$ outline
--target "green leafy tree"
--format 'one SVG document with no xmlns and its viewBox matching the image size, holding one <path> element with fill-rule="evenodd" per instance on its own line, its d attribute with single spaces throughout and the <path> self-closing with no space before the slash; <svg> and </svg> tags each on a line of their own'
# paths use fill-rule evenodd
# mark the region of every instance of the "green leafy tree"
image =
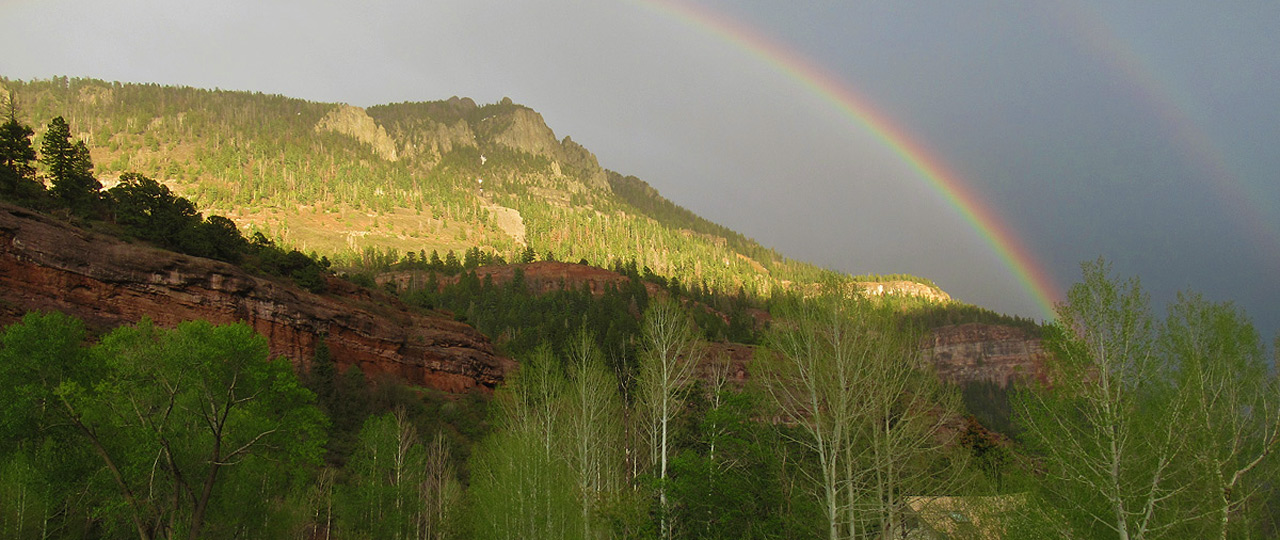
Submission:
<svg viewBox="0 0 1280 540">
<path fill-rule="evenodd" d="M 728 362 L 717 362 L 705 389 L 705 411 L 695 415 L 694 438 L 672 461 L 671 497 L 676 503 L 675 536 L 681 538 L 725 539 L 802 537 L 809 536 L 788 522 L 793 519 L 809 517 L 787 502 L 782 485 L 782 464 L 788 452 L 769 424 L 752 419 L 763 413 L 750 393 L 732 390 L 726 382 Z"/>
<path fill-rule="evenodd" d="M 976 417 L 970 415 L 965 417 L 965 424 L 958 437 L 957 442 L 961 447 L 968 450 L 976 464 L 991 483 L 992 490 L 999 494 L 1003 489 L 1005 469 L 1009 466 L 1011 457 L 1008 448 L 1004 445 L 996 434 L 988 429 L 979 422 Z"/>
<path fill-rule="evenodd" d="M 1203 511 L 1207 518 L 1197 534 L 1222 538 L 1251 536 L 1264 520 L 1256 508 L 1258 491 L 1268 482 L 1262 479 L 1280 447 L 1280 385 L 1268 362 L 1259 336 L 1244 314 L 1230 305 L 1209 303 L 1197 295 L 1183 294 L 1171 308 L 1161 350 L 1176 364 L 1178 394 L 1188 410 L 1180 429 L 1189 443 L 1189 456 L 1192 463 Z"/>
<path fill-rule="evenodd" d="M 4 416 L 37 423 L 21 439 L 58 436 L 79 444 L 71 448 L 84 453 L 99 472 L 83 476 L 82 488 L 103 498 L 92 514 L 109 529 L 121 526 L 132 530 L 142 539 L 231 535 L 232 531 L 260 530 L 271 522 L 264 518 L 280 507 L 263 504 L 283 499 L 306 465 L 317 464 L 323 439 L 324 418 L 312 403 L 313 394 L 300 387 L 287 360 L 268 361 L 266 340 L 243 324 L 215 326 L 205 322 L 182 323 L 174 330 L 160 330 L 148 322 L 115 330 L 90 349 L 77 348 L 75 325 L 57 317 L 37 315 L 5 331 L 5 355 L 17 360 L 8 363 L 13 387 L 21 388 L 13 409 Z M 17 357 L 30 348 L 50 351 L 28 357 Z M 254 496 L 235 505 L 227 498 L 240 499 L 248 492 Z M 68 332 L 49 334 L 50 326 L 66 328 Z"/>
<path fill-rule="evenodd" d="M 193 232 L 196 241 L 183 240 L 184 249 L 190 253 L 233 263 L 239 263 L 247 249 L 247 243 L 234 222 L 226 217 L 216 215 L 212 215 L 196 226 Z M 321 258 L 320 267 L 327 267 L 327 259 Z M 198 242 L 199 249 L 193 249 L 194 242 Z"/>
<path fill-rule="evenodd" d="M 1038 528 L 1063 537 L 1136 539 L 1187 536 L 1179 527 L 1192 518 L 1186 511 L 1184 497 L 1194 479 L 1177 474 L 1186 456 L 1187 440 L 1184 436 L 1188 414 L 1170 378 L 1173 371 L 1168 358 L 1158 354 L 1155 328 L 1147 297 L 1136 278 L 1121 282 L 1111 279 L 1108 264 L 1100 260 L 1083 265 L 1083 281 L 1073 286 L 1058 310 L 1058 321 L 1050 331 L 1047 345 L 1052 354 L 1046 365 L 1050 385 L 1022 390 L 1015 395 L 1015 409 L 1025 440 L 1043 461 L 1043 477 L 1036 482 Z"/>
<path fill-rule="evenodd" d="M 794 440 L 808 449 L 818 462 L 811 481 L 817 486 L 828 538 L 864 538 L 902 534 L 906 505 L 905 494 L 946 494 L 955 488 L 961 462 L 947 452 L 939 433 L 958 408 L 958 395 L 940 385 L 936 376 L 920 367 L 913 335 L 901 330 L 887 310 L 861 298 L 849 298 L 837 291 L 809 299 L 791 298 L 780 301 L 779 320 L 766 337 L 766 347 L 757 354 L 753 367 L 761 384 L 786 422 L 796 427 Z"/>
<path fill-rule="evenodd" d="M 211 216 L 204 220 L 192 202 L 173 193 L 168 187 L 140 174 L 129 172 L 121 175 L 120 183 L 107 192 L 116 222 L 124 227 L 130 234 L 176 251 L 235 263 L 241 260 L 249 246 L 233 221 L 221 216 Z M 312 265 L 304 262 L 303 267 Z"/>
<path fill-rule="evenodd" d="M 75 525 L 77 521 L 92 522 L 104 503 L 95 483 L 85 484 L 84 479 L 99 475 L 100 469 L 93 465 L 98 458 L 73 430 L 66 429 L 65 420 L 58 405 L 57 389 L 65 385 L 89 385 L 102 378 L 101 366 L 93 362 L 83 345 L 85 331 L 83 323 L 64 314 L 32 312 L 0 333 L 0 395 L 0 463 L 6 463 L 0 476 L 0 533 L 11 538 L 83 537 L 84 527 Z"/>
<path fill-rule="evenodd" d="M 498 429 L 477 446 L 471 459 L 472 483 L 469 492 L 473 532 L 477 537 L 499 539 L 556 539 L 581 538 L 583 528 L 575 476 L 563 453 L 564 409 L 566 405 L 561 398 L 566 381 L 550 351 L 544 348 L 523 363 L 521 371 L 509 379 L 495 398 L 501 414 Z"/>
<path fill-rule="evenodd" d="M 652 301 L 644 314 L 642 326 L 642 348 L 639 373 L 636 381 L 638 399 L 643 411 L 651 466 L 658 481 L 658 490 L 662 538 L 669 538 L 671 534 L 670 509 L 666 486 L 670 458 L 674 455 L 672 424 L 686 405 L 686 388 L 692 381 L 696 367 L 704 354 L 696 330 L 686 314 L 672 300 Z"/>
<path fill-rule="evenodd" d="M 343 518 L 341 528 L 344 533 L 379 538 L 424 539 L 441 539 L 451 537 L 453 532 L 452 521 L 461 498 L 461 486 L 457 481 L 443 435 L 438 434 L 432 443 L 424 445 L 419 440 L 416 430 L 403 408 L 394 412 L 369 418 L 360 433 L 358 447 L 345 469 L 354 476 L 354 482 L 340 492 Z"/>
<path fill-rule="evenodd" d="M 623 488 L 625 459 L 622 453 L 623 445 L 622 404 L 618 395 L 616 379 L 607 366 L 593 336 L 583 329 L 573 339 L 569 353 L 568 379 L 564 394 L 566 403 L 564 429 L 568 447 L 566 452 L 568 465 L 577 482 L 577 495 L 581 511 L 582 537 L 586 539 L 606 537 L 608 528 L 599 519 L 601 505 Z"/>
<path fill-rule="evenodd" d="M 50 535 L 49 527 L 52 516 L 58 508 L 52 496 L 51 482 L 41 464 L 42 459 L 24 452 L 0 453 L 0 538 L 44 538 Z"/>
</svg>

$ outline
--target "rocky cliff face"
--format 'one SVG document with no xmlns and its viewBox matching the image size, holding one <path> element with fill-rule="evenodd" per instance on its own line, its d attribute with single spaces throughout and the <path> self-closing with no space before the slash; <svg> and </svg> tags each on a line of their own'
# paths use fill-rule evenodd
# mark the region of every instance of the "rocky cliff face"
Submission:
<svg viewBox="0 0 1280 540">
<path fill-rule="evenodd" d="M 992 382 L 1006 388 L 1009 383 L 1033 379 L 1044 379 L 1043 366 L 1048 354 L 1040 340 L 1018 328 L 977 323 L 941 327 L 934 330 L 922 341 L 921 350 L 926 360 L 932 361 L 941 379 L 961 384 L 973 382 Z"/>
<path fill-rule="evenodd" d="M 451 392 L 493 389 L 516 364 L 495 354 L 489 339 L 465 324 L 412 312 L 395 300 L 332 278 L 329 294 L 314 295 L 290 284 L 254 276 L 232 265 L 125 242 L 75 228 L 21 208 L 0 204 L 0 324 L 10 324 L 29 310 L 58 310 L 81 318 L 92 327 L 103 329 L 148 318 L 165 327 L 196 318 L 218 323 L 244 321 L 269 339 L 272 354 L 286 356 L 302 368 L 312 359 L 318 338 L 323 335 L 339 367 L 359 366 L 368 374 L 388 373 L 404 377 L 409 383 Z"/>
<path fill-rule="evenodd" d="M 920 343 L 921 358 L 933 364 L 940 379 L 959 384 L 978 382 L 992 382 L 1006 389 L 1009 383 L 1043 377 L 1043 363 L 1047 355 L 1039 339 L 1030 336 L 1023 330 L 1011 327 L 973 323 L 937 328 Z M 698 372 L 703 380 L 712 380 L 717 369 L 723 369 L 730 383 L 738 387 L 745 385 L 750 376 L 749 367 L 757 347 L 732 343 L 710 343 Z"/>
<path fill-rule="evenodd" d="M 447 100 L 422 103 L 406 103 L 371 107 L 367 112 L 374 121 L 385 127 L 390 136 L 399 146 L 401 159 L 417 160 L 429 169 L 439 164 L 445 154 L 459 148 L 477 146 L 476 136 L 466 118 L 476 110 L 477 106 L 473 100 L 455 96 Z"/>
<path fill-rule="evenodd" d="M 404 122 L 412 127 L 395 130 L 398 139 L 404 142 L 403 156 L 407 159 L 411 158 L 419 160 L 429 167 L 433 167 L 439 163 L 445 155 L 457 148 L 476 146 L 475 136 L 466 121 L 460 119 L 448 124 L 425 119 L 415 122 Z"/>
<path fill-rule="evenodd" d="M 582 174 L 587 185 L 599 189 L 609 189 L 609 184 L 604 170 L 600 165 L 595 155 L 567 136 L 560 143 L 562 156 L 566 164 Z"/>
<path fill-rule="evenodd" d="M 566 137 L 562 140 L 557 140 L 554 133 L 539 113 L 525 107 L 513 106 L 509 111 L 482 120 L 483 126 L 477 127 L 476 131 L 487 135 L 495 143 L 550 159 L 556 174 L 570 173 L 579 178 L 589 187 L 609 189 L 606 174 L 595 156 L 584 147 Z M 504 105 L 512 106 L 509 100 L 503 100 Z"/>
<path fill-rule="evenodd" d="M 859 282 L 855 284 L 861 293 L 869 297 L 900 296 L 920 297 L 933 302 L 943 302 L 948 301 L 952 298 L 943 291 L 934 287 L 913 281 L 898 280 L 883 282 Z"/>
<path fill-rule="evenodd" d="M 396 161 L 398 157 L 395 143 L 383 127 L 379 125 L 361 108 L 348 105 L 342 105 L 329 112 L 316 126 L 316 131 L 330 131 L 347 135 L 368 145 L 381 157 L 389 161 Z"/>
<path fill-rule="evenodd" d="M 495 117 L 485 118 L 482 122 L 496 124 L 495 129 L 483 131 L 490 131 L 493 142 L 530 153 L 555 159 L 560 157 L 560 145 L 553 132 L 547 125 L 540 114 L 530 109 L 522 107 L 515 107 L 511 111 Z"/>
</svg>

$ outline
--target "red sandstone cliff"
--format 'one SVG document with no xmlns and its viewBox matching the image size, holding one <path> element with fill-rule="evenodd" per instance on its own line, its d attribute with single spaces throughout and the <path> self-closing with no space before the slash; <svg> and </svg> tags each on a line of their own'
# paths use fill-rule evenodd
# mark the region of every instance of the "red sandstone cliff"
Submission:
<svg viewBox="0 0 1280 540">
<path fill-rule="evenodd" d="M 1047 355 L 1041 340 L 1018 328 L 977 323 L 941 327 L 933 330 L 920 343 L 921 358 L 933 365 L 939 378 L 944 381 L 962 384 L 981 381 L 992 382 L 1006 388 L 1010 382 L 1043 378 L 1043 363 Z M 717 367 L 726 370 L 729 381 L 737 387 L 743 386 L 749 378 L 749 366 L 757 347 L 733 343 L 710 343 L 698 372 L 701 379 L 711 380 Z"/>
<path fill-rule="evenodd" d="M 359 365 L 366 374 L 389 373 L 404 377 L 409 383 L 451 392 L 494 388 L 516 364 L 495 354 L 490 340 L 469 326 L 446 318 L 414 313 L 393 298 L 377 295 L 337 279 L 329 279 L 330 293 L 315 295 L 286 282 L 251 275 L 234 265 L 170 252 L 82 230 L 26 209 L 0 203 L 0 324 L 9 324 L 29 310 L 59 310 L 80 318 L 92 327 L 107 328 L 148 318 L 165 327 L 196 318 L 218 323 L 244 321 L 269 339 L 272 354 L 286 356 L 300 366 L 310 361 L 319 335 L 327 335 L 326 342 L 340 367 Z"/>
<path fill-rule="evenodd" d="M 1040 339 L 1019 328 L 977 323 L 969 323 L 936 328 L 921 342 L 921 350 L 926 360 L 931 360 L 940 378 L 946 381 L 961 383 L 984 381 L 993 382 L 1004 387 L 1011 382 L 1043 377 L 1043 363 L 1048 354 L 1045 350 Z"/>
</svg>

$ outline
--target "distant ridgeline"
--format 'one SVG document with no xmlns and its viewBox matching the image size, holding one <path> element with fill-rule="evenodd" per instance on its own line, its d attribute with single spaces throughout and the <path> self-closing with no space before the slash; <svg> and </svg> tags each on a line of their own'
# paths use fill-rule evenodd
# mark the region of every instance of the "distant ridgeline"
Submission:
<svg viewBox="0 0 1280 540">
<path fill-rule="evenodd" d="M 731 293 L 740 289 L 761 297 L 780 286 L 831 281 L 904 281 L 937 289 L 930 281 L 912 276 L 849 276 L 791 260 L 731 230 L 708 221 L 666 199 L 641 180 L 602 169 L 594 155 L 567 137 L 559 140 L 537 112 L 508 100 L 484 106 L 456 96 L 445 101 L 381 105 L 367 109 L 254 93 L 63 78 L 33 81 L 0 80 L 0 99 L 11 95 L 17 121 L 34 127 L 38 142 L 51 118 L 64 116 L 74 139 L 86 142 L 96 175 L 108 189 L 129 171 L 154 178 L 202 208 L 231 219 L 251 237 L 255 232 L 302 251 L 324 254 L 340 266 L 358 266 L 370 260 L 398 260 L 402 253 L 461 252 L 473 246 L 515 261 L 531 247 L 540 257 L 602 265 L 632 260 L 656 273 Z M 916 307 L 930 302 L 914 297 L 899 300 Z"/>
</svg>

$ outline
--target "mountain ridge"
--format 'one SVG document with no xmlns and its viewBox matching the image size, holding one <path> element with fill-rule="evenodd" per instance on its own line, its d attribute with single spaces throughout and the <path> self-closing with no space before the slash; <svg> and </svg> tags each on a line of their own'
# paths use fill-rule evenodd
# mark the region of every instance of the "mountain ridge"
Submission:
<svg viewBox="0 0 1280 540">
<path fill-rule="evenodd" d="M 155 177 L 204 208 L 228 216 L 249 233 L 260 232 L 303 250 L 330 254 L 335 260 L 359 263 L 371 254 L 461 250 L 474 246 L 512 257 L 527 245 L 565 260 L 585 259 L 601 264 L 631 258 L 656 272 L 730 292 L 741 288 L 761 296 L 787 284 L 858 279 L 787 258 L 729 229 L 705 220 L 664 198 L 642 180 L 603 169 L 593 154 L 567 136 L 559 139 L 536 111 L 507 99 L 482 106 L 467 98 L 358 107 L 253 93 L 57 78 L 46 81 L 0 81 L 18 99 L 20 119 L 39 127 L 51 114 L 65 114 L 78 137 L 88 142 L 100 176 L 105 180 L 129 170 Z M 895 275 L 892 280 L 917 282 L 942 292 L 927 279 Z M 515 221 L 523 225 L 524 239 L 512 232 Z M 862 281 L 892 281 L 864 275 Z"/>
</svg>

